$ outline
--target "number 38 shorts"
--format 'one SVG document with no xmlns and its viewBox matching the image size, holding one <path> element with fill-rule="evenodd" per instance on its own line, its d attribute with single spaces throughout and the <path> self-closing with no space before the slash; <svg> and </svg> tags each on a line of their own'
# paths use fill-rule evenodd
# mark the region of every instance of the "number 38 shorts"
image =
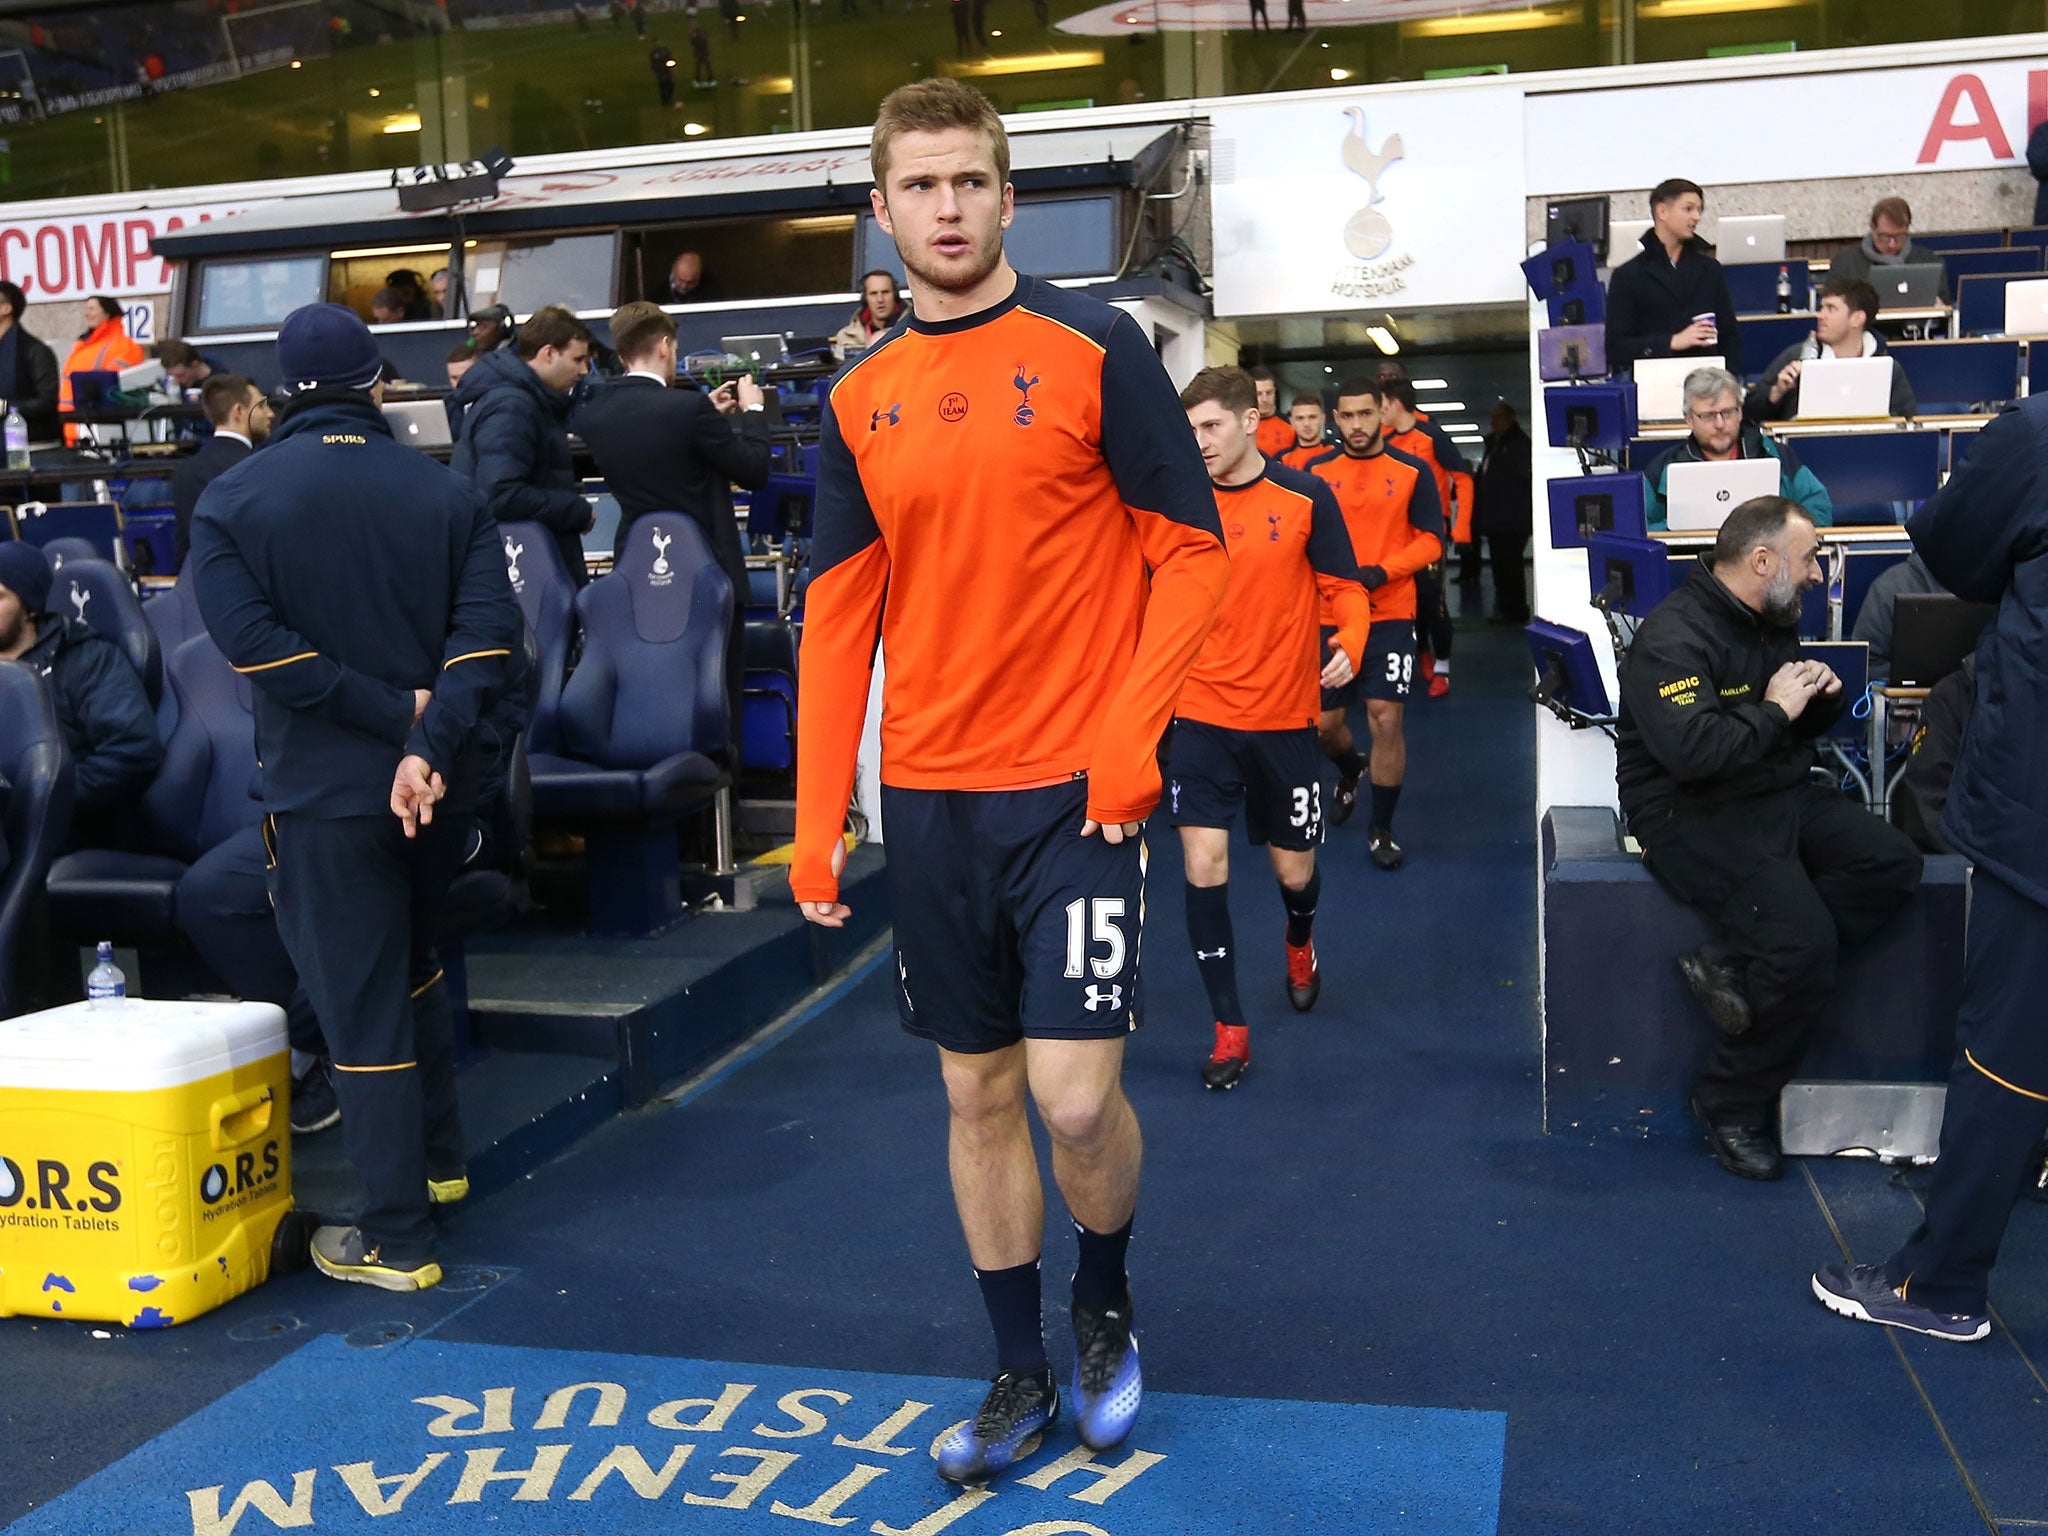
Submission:
<svg viewBox="0 0 2048 1536">
<path fill-rule="evenodd" d="M 1143 1017 L 1138 962 L 1144 900 L 1145 854 L 1142 836 L 1111 846 L 1099 833 L 1083 838 L 1087 781 L 1078 778 L 1063 784 L 1017 791 L 949 791 L 882 787 L 882 811 L 893 912 L 898 1008 L 904 1030 L 962 1055 L 991 1052 L 1025 1039 L 1087 1039 L 1120 1036 L 1138 1028 Z"/>
<path fill-rule="evenodd" d="M 1313 727 L 1263 731 L 1243 731 L 1177 718 L 1169 741 L 1165 807 L 1171 826 L 1230 829 L 1242 803 L 1250 842 L 1295 851 L 1310 851 L 1323 840 L 1322 776 L 1325 764 Z"/>
<path fill-rule="evenodd" d="M 1322 706 L 1325 711 L 1348 707 L 1362 699 L 1405 703 L 1411 692 L 1417 648 L 1414 620 L 1407 619 L 1376 620 L 1369 627 L 1367 640 L 1355 678 L 1343 688 L 1322 690 Z M 1318 655 L 1329 655 L 1328 642 L 1338 631 L 1328 626 L 1321 629 L 1322 645 Z"/>
</svg>

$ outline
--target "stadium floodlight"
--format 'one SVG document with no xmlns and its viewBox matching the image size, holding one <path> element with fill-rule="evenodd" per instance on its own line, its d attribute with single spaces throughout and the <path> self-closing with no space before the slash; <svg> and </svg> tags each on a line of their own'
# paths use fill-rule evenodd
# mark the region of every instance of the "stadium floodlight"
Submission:
<svg viewBox="0 0 2048 1536">
<path fill-rule="evenodd" d="M 499 183 L 512 170 L 513 160 L 502 148 L 494 147 L 481 159 L 454 164 L 416 166 L 409 170 L 393 169 L 391 185 L 397 191 L 400 210 L 408 212 L 427 212 L 491 199 L 497 195 Z"/>
</svg>

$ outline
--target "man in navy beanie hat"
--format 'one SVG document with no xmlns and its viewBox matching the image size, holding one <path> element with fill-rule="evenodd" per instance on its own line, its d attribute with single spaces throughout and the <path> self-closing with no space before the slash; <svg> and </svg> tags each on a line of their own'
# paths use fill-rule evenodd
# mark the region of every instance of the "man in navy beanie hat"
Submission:
<svg viewBox="0 0 2048 1536">
<path fill-rule="evenodd" d="M 506 689 L 523 634 L 490 515 L 471 485 L 393 437 L 380 411 L 379 355 L 367 326 L 348 308 L 321 304 L 294 310 L 279 330 L 278 363 L 288 399 L 266 447 L 212 481 L 195 508 L 189 568 L 208 630 L 235 669 L 252 679 L 277 928 L 330 1045 L 346 1153 L 367 1191 L 357 1226 L 322 1226 L 313 1237 L 314 1262 L 327 1275 L 403 1292 L 440 1281 L 430 1204 L 462 1199 L 468 1188 L 455 1090 L 451 1012 L 433 942 L 437 916 L 468 839 L 483 765 L 482 716 Z"/>
<path fill-rule="evenodd" d="M 46 680 L 73 763 L 75 802 L 70 841 L 75 847 L 127 842 L 138 800 L 162 761 L 163 750 L 142 680 L 120 647 L 95 632 L 82 620 L 48 612 L 54 574 L 42 550 L 24 542 L 0 542 L 0 659 L 24 661 Z"/>
</svg>

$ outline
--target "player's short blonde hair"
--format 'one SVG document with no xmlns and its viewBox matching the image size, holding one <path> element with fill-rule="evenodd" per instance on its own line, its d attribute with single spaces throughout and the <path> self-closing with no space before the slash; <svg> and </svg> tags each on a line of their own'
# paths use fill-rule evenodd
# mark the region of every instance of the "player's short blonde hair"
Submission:
<svg viewBox="0 0 2048 1536">
<path fill-rule="evenodd" d="M 894 89 L 880 105 L 871 140 L 871 163 L 876 186 L 885 188 L 892 145 L 897 137 L 907 132 L 932 132 L 963 128 L 983 132 L 989 139 L 998 183 L 1008 183 L 1010 153 L 1006 130 L 992 101 L 976 87 L 948 78 L 930 78 Z"/>
</svg>

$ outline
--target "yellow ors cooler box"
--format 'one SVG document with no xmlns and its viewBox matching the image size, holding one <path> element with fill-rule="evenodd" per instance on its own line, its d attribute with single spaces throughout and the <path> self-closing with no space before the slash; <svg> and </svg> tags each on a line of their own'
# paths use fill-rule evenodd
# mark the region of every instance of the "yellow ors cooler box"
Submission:
<svg viewBox="0 0 2048 1536">
<path fill-rule="evenodd" d="M 289 1060 L 283 1012 L 273 1005 L 121 999 L 95 1007 L 80 1003 L 0 1023 L 0 1314 L 115 1322 L 142 1329 L 190 1321 L 267 1279 L 280 1223 L 290 1212 Z"/>
</svg>

